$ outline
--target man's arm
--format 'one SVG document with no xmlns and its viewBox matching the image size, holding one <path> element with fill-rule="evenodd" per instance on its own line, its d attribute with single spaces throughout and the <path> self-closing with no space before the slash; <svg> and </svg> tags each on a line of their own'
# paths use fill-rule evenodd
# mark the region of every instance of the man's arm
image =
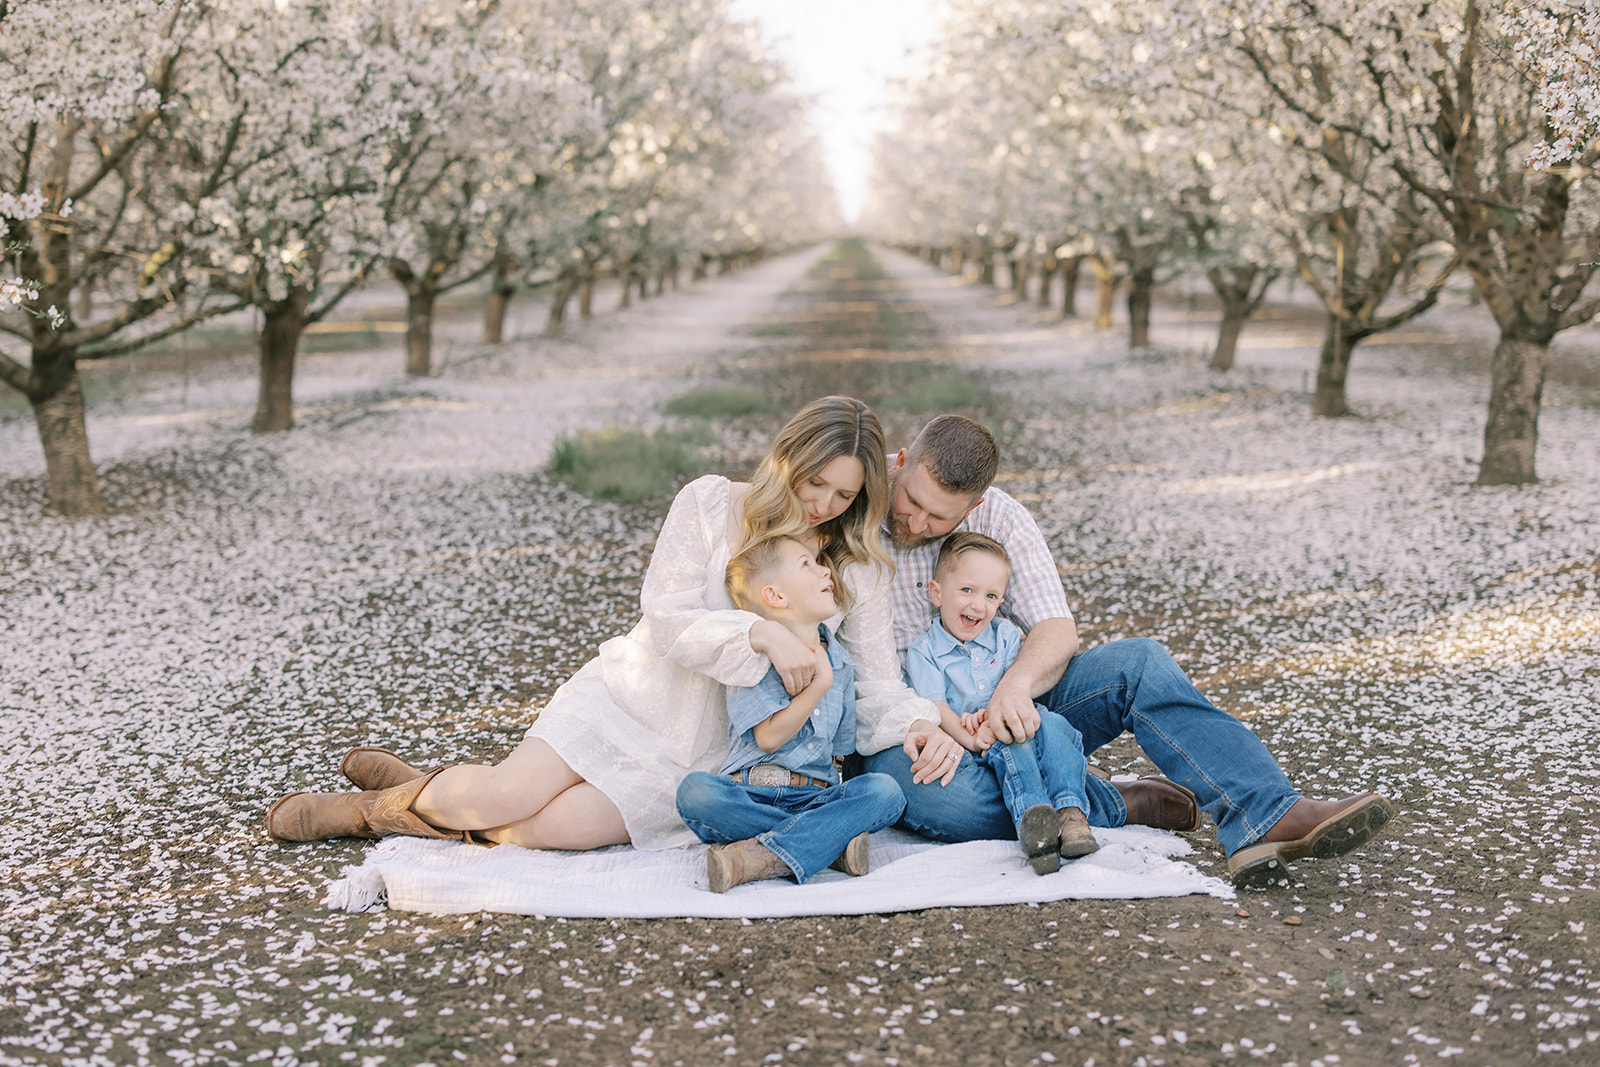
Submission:
<svg viewBox="0 0 1600 1067">
<path fill-rule="evenodd" d="M 1016 660 L 996 685 L 989 703 L 988 724 L 999 742 L 1009 742 L 1031 738 L 1037 731 L 1040 719 L 1033 699 L 1046 692 L 1057 683 L 1080 646 L 1075 622 L 1069 618 L 1051 618 L 1037 622 L 1024 638 Z"/>
</svg>

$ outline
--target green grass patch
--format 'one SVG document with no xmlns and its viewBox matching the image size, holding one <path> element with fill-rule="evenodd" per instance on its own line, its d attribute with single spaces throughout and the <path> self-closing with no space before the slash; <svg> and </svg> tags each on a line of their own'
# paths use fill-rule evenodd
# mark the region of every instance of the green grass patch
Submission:
<svg viewBox="0 0 1600 1067">
<path fill-rule="evenodd" d="M 662 408 L 665 412 L 674 416 L 708 418 L 730 418 L 742 415 L 769 411 L 772 405 L 766 394 L 752 387 L 730 384 L 710 384 L 692 389 L 669 399 Z"/>
<path fill-rule="evenodd" d="M 762 324 L 748 331 L 751 336 L 764 339 L 783 338 L 794 336 L 795 328 L 793 324 L 780 322 Z"/>
<path fill-rule="evenodd" d="M 878 403 L 884 409 L 916 414 L 938 413 L 963 408 L 983 406 L 991 398 L 988 390 L 964 376 L 949 374 L 935 374 L 920 379 L 908 388 L 887 394 Z"/>
<path fill-rule="evenodd" d="M 846 286 L 851 280 L 873 281 L 887 278 L 887 274 L 860 238 L 845 238 L 840 240 L 808 270 L 807 277 L 812 280 L 837 280 Z"/>
<path fill-rule="evenodd" d="M 635 502 L 666 497 L 682 482 L 708 469 L 699 449 L 710 440 L 705 433 L 662 430 L 652 432 L 616 427 L 595 431 L 583 431 L 557 439 L 547 469 L 555 477 L 587 496 L 599 499 Z"/>
</svg>

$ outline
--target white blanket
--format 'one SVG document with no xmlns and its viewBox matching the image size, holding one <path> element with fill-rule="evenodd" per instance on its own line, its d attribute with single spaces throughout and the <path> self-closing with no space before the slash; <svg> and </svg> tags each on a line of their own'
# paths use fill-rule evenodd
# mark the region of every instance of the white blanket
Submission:
<svg viewBox="0 0 1600 1067">
<path fill-rule="evenodd" d="M 1191 846 L 1176 835 L 1140 827 L 1094 830 L 1101 850 L 1043 877 L 1032 872 L 1017 842 L 984 841 L 944 846 L 894 829 L 871 835 L 871 873 L 855 879 L 829 869 L 802 886 L 786 878 L 743 885 L 719 895 L 707 889 L 705 846 L 649 853 L 623 847 L 580 853 L 529 850 L 508 845 L 491 848 L 407 837 L 389 837 L 371 849 L 361 867 L 350 867 L 330 886 L 327 905 L 360 912 L 386 898 L 390 908 L 439 914 L 485 912 L 574 917 L 763 917 L 889 913 L 942 907 L 992 905 L 1079 899 L 1145 898 L 1205 894 L 1232 900 L 1232 886 L 1169 857 L 1189 854 Z"/>
</svg>

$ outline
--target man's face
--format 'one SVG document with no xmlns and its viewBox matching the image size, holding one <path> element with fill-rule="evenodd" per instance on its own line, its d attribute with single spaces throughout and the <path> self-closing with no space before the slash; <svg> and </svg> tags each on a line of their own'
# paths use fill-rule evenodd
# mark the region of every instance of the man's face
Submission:
<svg viewBox="0 0 1600 1067">
<path fill-rule="evenodd" d="M 905 466 L 903 450 L 895 460 L 896 465 L 892 478 L 891 505 L 889 519 L 889 537 L 895 548 L 906 550 L 942 537 L 951 532 L 982 499 L 949 492 L 940 487 L 925 464 L 918 463 L 914 468 Z"/>
</svg>

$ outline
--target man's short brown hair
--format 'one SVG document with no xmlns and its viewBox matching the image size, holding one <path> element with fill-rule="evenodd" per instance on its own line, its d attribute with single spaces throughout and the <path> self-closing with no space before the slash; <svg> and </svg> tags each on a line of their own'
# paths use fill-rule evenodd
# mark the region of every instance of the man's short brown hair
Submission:
<svg viewBox="0 0 1600 1067">
<path fill-rule="evenodd" d="M 949 535 L 942 543 L 936 561 L 934 575 L 936 580 L 940 580 L 964 556 L 972 552 L 982 552 L 992 555 L 1004 562 L 1009 570 L 1012 564 L 1008 554 L 1002 544 L 988 536 L 971 531 L 959 531 Z"/>
<path fill-rule="evenodd" d="M 922 430 L 907 450 L 906 466 L 913 469 L 919 464 L 925 465 L 940 488 L 946 492 L 965 496 L 975 500 L 991 485 L 998 470 L 999 450 L 992 433 L 980 423 L 966 416 L 947 414 L 935 417 Z"/>
</svg>

